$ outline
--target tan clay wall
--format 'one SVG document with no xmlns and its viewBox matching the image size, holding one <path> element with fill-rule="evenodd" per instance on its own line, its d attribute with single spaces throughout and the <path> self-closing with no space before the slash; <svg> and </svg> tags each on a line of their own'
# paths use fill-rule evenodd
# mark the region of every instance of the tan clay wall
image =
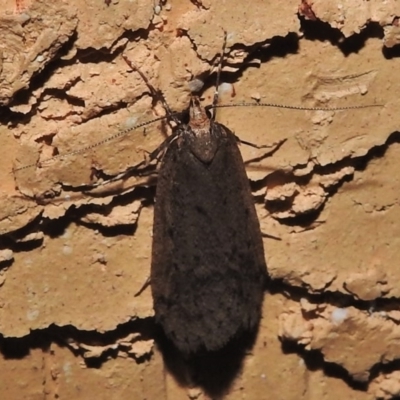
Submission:
<svg viewBox="0 0 400 400">
<path fill-rule="evenodd" d="M 54 154 L 83 149 L 138 123 L 164 114 L 161 104 L 154 104 L 142 79 L 122 60 L 122 53 L 135 62 L 163 94 L 172 110 L 186 109 L 190 96 L 188 83 L 195 78 L 205 79 L 204 104 L 211 103 L 215 75 L 209 76 L 227 33 L 227 57 L 220 103 L 261 101 L 311 107 L 342 107 L 377 104 L 381 107 L 325 112 L 252 107 L 218 110 L 218 119 L 242 139 L 270 147 L 259 150 L 245 146 L 241 148 L 252 185 L 262 230 L 282 240 L 264 239 L 265 255 L 273 284 L 266 296 L 259 335 L 240 372 L 227 390 L 226 399 L 320 400 L 347 399 L 391 399 L 400 394 L 400 311 L 400 207 L 399 138 L 400 48 L 400 1 L 365 0 L 205 1 L 173 0 L 160 4 L 155 0 L 51 0 L 2 0 L 0 15 L 1 58 L 0 79 L 1 201 L 0 236 L 0 399 L 207 399 L 209 395 L 166 368 L 155 339 L 151 291 L 147 289 L 135 297 L 149 275 L 155 175 L 129 178 L 84 194 L 79 185 L 95 182 L 98 171 L 111 175 L 127 170 L 160 144 L 164 137 L 159 123 L 134 132 L 94 149 L 39 165 Z M 14 166 L 35 165 L 13 173 Z"/>
</svg>

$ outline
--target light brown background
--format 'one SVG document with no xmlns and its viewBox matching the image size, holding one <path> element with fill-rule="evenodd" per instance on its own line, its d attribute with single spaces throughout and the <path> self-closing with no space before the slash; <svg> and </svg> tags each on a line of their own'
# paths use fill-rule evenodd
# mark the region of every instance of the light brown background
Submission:
<svg viewBox="0 0 400 400">
<path fill-rule="evenodd" d="M 260 101 L 311 107 L 341 107 L 376 104 L 382 107 L 340 111 L 300 111 L 255 107 L 219 109 L 217 118 L 244 140 L 271 146 L 262 150 L 241 146 L 263 231 L 283 239 L 279 241 L 265 239 L 266 261 L 274 283 L 272 292 L 266 295 L 259 337 L 226 399 L 390 399 L 400 394 L 400 341 L 399 192 L 399 79 L 400 3 L 394 0 L 300 1 L 205 1 L 173 0 L 161 3 L 145 0 L 38 1 L 4 0 L 0 13 L 1 59 L 0 80 L 1 124 L 0 297 L 0 397 L 6 399 L 207 399 L 201 388 L 181 387 L 166 369 L 152 336 L 152 303 L 150 289 L 134 297 L 149 275 L 154 177 L 136 178 L 114 184 L 115 192 L 101 186 L 96 197 L 72 189 L 95 180 L 94 168 L 110 175 L 126 170 L 159 145 L 164 137 L 159 124 L 136 130 L 122 138 L 84 152 L 12 173 L 13 168 L 46 160 L 57 151 L 62 154 L 89 146 L 132 126 L 165 113 L 159 103 L 155 106 L 142 79 L 123 62 L 122 53 L 134 61 L 163 94 L 172 110 L 184 110 L 190 98 L 188 82 L 199 77 L 208 83 L 203 95 L 205 104 L 212 102 L 214 75 L 208 78 L 222 46 L 225 30 L 229 36 L 220 103 Z M 263 156 L 285 137 L 287 141 L 270 157 Z"/>
</svg>

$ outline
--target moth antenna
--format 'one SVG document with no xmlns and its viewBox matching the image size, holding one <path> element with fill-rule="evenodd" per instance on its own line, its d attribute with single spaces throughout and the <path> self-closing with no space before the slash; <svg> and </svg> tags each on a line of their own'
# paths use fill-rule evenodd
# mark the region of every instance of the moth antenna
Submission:
<svg viewBox="0 0 400 400">
<path fill-rule="evenodd" d="M 43 165 L 51 162 L 56 160 L 87 152 L 92 149 L 110 142 L 126 135 L 132 131 L 139 128 L 149 125 L 153 123 L 167 118 L 167 116 L 161 116 L 153 119 L 136 125 L 132 127 L 125 129 L 113 135 L 102 140 L 81 148 L 76 150 L 71 151 L 66 153 L 58 154 L 36 163 L 32 163 L 15 168 L 13 168 L 12 172 L 15 173 L 19 171 Z"/>
<path fill-rule="evenodd" d="M 27 169 L 43 165 L 59 159 L 87 152 L 97 147 L 117 139 L 126 135 L 130 132 L 134 130 L 168 118 L 178 124 L 180 123 L 179 119 L 176 117 L 177 113 L 173 113 L 164 98 L 160 90 L 155 89 L 148 79 L 138 67 L 124 55 L 122 57 L 129 67 L 138 72 L 141 77 L 150 91 L 152 96 L 161 102 L 167 114 L 166 116 L 158 117 L 123 130 L 109 137 L 82 148 L 65 153 L 56 155 L 36 163 L 27 164 L 13 169 L 11 173 L 15 173 Z"/>
<path fill-rule="evenodd" d="M 227 33 L 228 32 L 224 31 L 224 40 L 222 48 L 221 55 L 218 66 L 216 82 L 214 95 L 213 98 L 212 107 L 214 110 L 218 107 L 219 90 L 220 78 L 222 69 L 223 61 L 226 49 L 227 41 Z M 215 110 L 213 114 L 212 116 L 212 120 L 215 120 L 216 112 Z"/>
<path fill-rule="evenodd" d="M 293 110 L 310 111 L 338 111 L 355 109 L 359 109 L 373 107 L 383 107 L 383 104 L 373 104 L 361 105 L 338 107 L 312 107 L 294 106 L 281 104 L 267 103 L 251 103 L 245 102 L 243 103 L 231 104 L 215 105 L 213 104 L 212 108 L 217 108 L 240 107 L 256 107 L 254 106 L 263 107 L 267 107 L 289 109 Z"/>
<path fill-rule="evenodd" d="M 130 60 L 129 60 L 127 56 L 123 55 L 122 56 L 122 57 L 127 64 L 131 68 L 139 74 L 149 89 L 153 97 L 161 102 L 167 114 L 167 117 L 173 120 L 173 122 L 177 124 L 177 126 L 180 122 L 179 120 L 171 110 L 162 93 L 159 89 L 154 88 L 154 87 L 150 82 L 143 72 Z"/>
<path fill-rule="evenodd" d="M 148 161 L 141 161 L 141 162 L 110 178 L 105 181 L 94 182 L 90 186 L 92 187 L 87 192 L 101 186 L 108 185 L 113 182 L 117 181 L 124 178 L 129 175 L 133 171 L 137 171 L 139 167 L 148 164 Z M 171 142 L 177 139 L 177 135 L 170 135 L 152 152 L 151 152 L 149 156 L 150 162 L 158 158 L 159 153 L 163 153 L 168 146 Z"/>
</svg>

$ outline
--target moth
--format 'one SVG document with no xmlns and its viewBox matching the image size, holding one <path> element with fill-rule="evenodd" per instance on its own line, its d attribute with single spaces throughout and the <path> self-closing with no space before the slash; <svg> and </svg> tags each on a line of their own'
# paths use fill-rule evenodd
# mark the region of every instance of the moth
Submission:
<svg viewBox="0 0 400 400">
<path fill-rule="evenodd" d="M 248 180 L 236 137 L 227 127 L 209 118 L 198 97 L 192 96 L 188 124 L 181 124 L 177 126 L 161 163 L 158 178 L 154 216 L 151 273 L 151 284 L 156 320 L 162 327 L 166 335 L 181 352 L 194 353 L 204 350 L 214 351 L 223 347 L 232 339 L 245 332 L 255 330 L 259 322 L 267 273 L 261 232 Z"/>
<path fill-rule="evenodd" d="M 267 274 L 261 231 L 243 161 L 238 147 L 239 139 L 226 127 L 209 116 L 197 96 L 192 95 L 189 110 L 189 123 L 184 123 L 174 119 L 177 124 L 172 134 L 159 148 L 166 148 L 159 168 L 154 211 L 152 253 L 150 283 L 153 297 L 156 322 L 161 326 L 166 336 L 182 353 L 189 354 L 220 349 L 242 334 L 255 332 L 259 323 Z M 125 62 L 139 73 L 153 94 L 161 98 L 168 113 L 172 115 L 167 104 L 137 67 L 124 56 Z M 217 77 L 218 84 L 222 66 L 221 57 Z M 218 91 L 215 92 L 213 106 L 218 102 Z"/>
</svg>

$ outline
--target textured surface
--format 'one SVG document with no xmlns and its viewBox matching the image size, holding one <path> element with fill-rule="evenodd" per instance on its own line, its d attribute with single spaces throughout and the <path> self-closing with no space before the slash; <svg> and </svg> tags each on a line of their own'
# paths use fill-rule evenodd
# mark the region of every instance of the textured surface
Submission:
<svg viewBox="0 0 400 400">
<path fill-rule="evenodd" d="M 165 369 L 163 358 L 155 343 L 152 301 L 149 288 L 138 294 L 150 273 L 153 205 L 157 173 L 135 174 L 88 192 L 82 189 L 148 158 L 169 132 L 169 127 L 159 121 L 92 149 L 47 162 L 51 156 L 80 150 L 166 112 L 151 96 L 141 77 L 124 62 L 122 54 L 138 65 L 155 87 L 161 90 L 171 109 L 181 111 L 188 106 L 190 87 L 204 80 L 203 104 L 211 104 L 216 74 L 210 74 L 222 48 L 224 30 L 228 35 L 228 52 L 220 89 L 220 104 L 260 101 L 310 107 L 330 107 L 378 104 L 382 107 L 330 112 L 253 107 L 219 108 L 216 118 L 242 139 L 268 147 L 261 149 L 241 146 L 262 230 L 282 240 L 264 239 L 265 254 L 273 285 L 264 302 L 262 325 L 255 345 L 229 389 L 227 399 L 336 399 L 338 392 L 344 399 L 390 399 L 400 395 L 399 232 L 399 109 L 400 3 L 394 0 L 249 2 L 195 1 L 174 0 L 167 2 L 100 0 L 82 1 L 4 0 L 0 14 L 1 50 L 0 79 L 1 202 L 0 219 L 0 397 L 9 399 L 34 398 L 96 398 L 204 399 L 208 396 L 182 378 L 186 373 Z M 12 172 L 13 168 L 31 164 L 35 166 Z"/>
</svg>

